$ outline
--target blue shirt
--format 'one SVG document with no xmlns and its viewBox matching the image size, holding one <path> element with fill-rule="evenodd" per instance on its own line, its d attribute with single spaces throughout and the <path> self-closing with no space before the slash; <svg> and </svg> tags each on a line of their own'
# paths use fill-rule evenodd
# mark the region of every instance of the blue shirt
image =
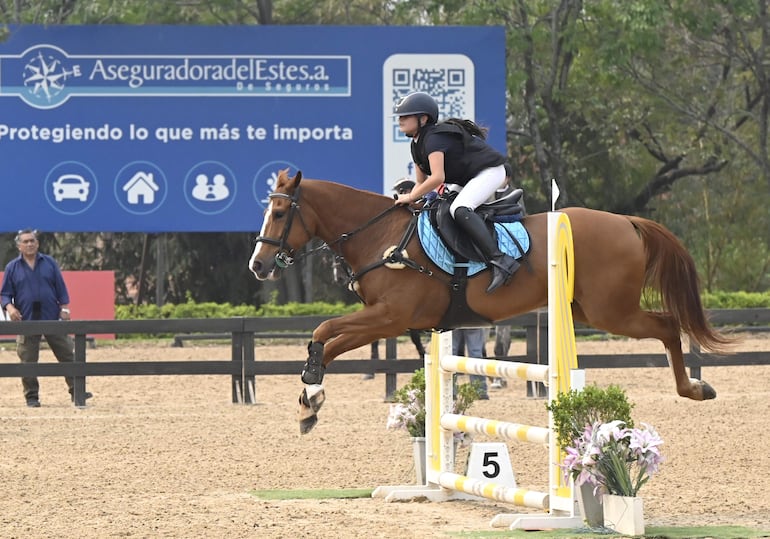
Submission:
<svg viewBox="0 0 770 539">
<path fill-rule="evenodd" d="M 48 255 L 37 253 L 34 271 L 26 262 L 21 255 L 7 264 L 0 293 L 1 304 L 3 309 L 11 302 L 21 312 L 23 320 L 58 320 L 60 315 L 60 306 L 69 304 L 70 300 L 68 293 L 60 268 L 54 259 Z M 37 301 L 40 305 L 39 315 L 33 315 L 33 306 Z"/>
</svg>

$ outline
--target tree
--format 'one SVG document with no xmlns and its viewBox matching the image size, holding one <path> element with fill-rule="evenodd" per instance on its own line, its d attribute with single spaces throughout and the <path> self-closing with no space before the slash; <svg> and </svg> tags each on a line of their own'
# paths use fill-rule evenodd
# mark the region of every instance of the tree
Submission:
<svg viewBox="0 0 770 539">
<path fill-rule="evenodd" d="M 750 182 L 766 175 L 767 147 L 767 80 L 768 50 L 766 43 L 769 26 L 766 3 L 740 0 L 729 2 L 674 2 L 653 0 L 584 2 L 577 0 L 545 1 L 513 0 L 506 2 L 477 2 L 472 21 L 479 23 L 503 22 L 508 30 L 509 87 L 508 120 L 510 156 L 519 168 L 518 182 L 526 188 L 528 211 L 549 209 L 551 178 L 557 178 L 562 192 L 561 205 L 583 205 L 621 213 L 664 215 L 672 228 L 681 229 L 682 213 L 658 210 L 692 206 L 693 185 L 704 186 L 706 200 L 711 199 L 709 222 L 729 230 L 727 237 L 745 236 L 748 251 L 766 252 L 770 237 L 765 217 L 758 222 L 742 219 L 755 212 L 735 212 L 713 200 L 726 200 L 713 194 L 730 185 L 736 195 L 732 208 L 755 207 L 758 200 L 770 201 L 770 192 L 758 192 Z M 694 254 L 714 284 L 730 261 L 713 241 L 720 235 L 708 234 L 701 225 L 690 232 L 688 245 L 702 245 Z M 756 263 L 740 265 L 741 282 L 760 287 L 768 285 L 767 267 Z M 695 241 L 694 236 L 711 238 L 706 243 Z M 736 159 L 738 153 L 745 153 L 748 159 Z M 680 203 L 676 196 L 688 197 Z"/>
<path fill-rule="evenodd" d="M 580 205 L 624 213 L 651 215 L 674 230 L 692 251 L 709 287 L 763 289 L 770 285 L 767 263 L 770 240 L 770 159 L 768 155 L 768 115 L 770 111 L 770 21 L 765 0 L 395 0 L 202 0 L 190 1 L 66 0 L 0 0 L 1 22 L 56 24 L 73 23 L 168 24 L 269 24 L 504 25 L 506 29 L 508 73 L 507 137 L 510 160 L 516 165 L 516 182 L 525 188 L 529 212 L 550 209 L 550 179 L 557 178 L 562 194 L 560 205 Z M 217 236 L 165 234 L 168 282 L 163 282 L 167 297 L 216 295 L 220 302 L 241 296 L 257 302 L 277 294 L 281 299 L 302 300 L 325 289 L 330 269 L 328 259 L 307 267 L 302 257 L 280 285 L 262 287 L 251 280 L 245 293 L 236 283 L 243 284 L 243 260 L 234 254 L 250 250 L 253 239 L 244 234 Z M 111 236 L 61 236 L 62 255 L 76 267 L 113 266 L 130 275 L 140 272 L 143 237 L 124 238 L 118 234 Z M 318 278 L 313 287 L 306 277 L 310 273 Z M 148 278 L 148 295 L 154 288 L 153 278 Z"/>
</svg>

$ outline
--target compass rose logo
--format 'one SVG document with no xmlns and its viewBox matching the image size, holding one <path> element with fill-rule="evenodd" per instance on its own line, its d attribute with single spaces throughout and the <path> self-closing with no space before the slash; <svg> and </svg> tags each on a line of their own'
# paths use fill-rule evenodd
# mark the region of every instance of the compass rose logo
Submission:
<svg viewBox="0 0 770 539">
<path fill-rule="evenodd" d="M 42 46 L 28 52 L 23 72 L 23 82 L 28 94 L 26 98 L 41 108 L 55 107 L 67 99 L 68 95 L 65 84 L 68 78 L 80 76 L 79 67 L 75 66 L 68 69 L 66 53 L 56 48 L 48 46 Z"/>
</svg>

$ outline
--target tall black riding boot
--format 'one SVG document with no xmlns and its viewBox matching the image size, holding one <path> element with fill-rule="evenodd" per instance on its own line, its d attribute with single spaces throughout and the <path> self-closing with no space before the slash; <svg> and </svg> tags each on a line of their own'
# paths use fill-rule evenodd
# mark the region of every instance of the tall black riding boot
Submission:
<svg viewBox="0 0 770 539">
<path fill-rule="evenodd" d="M 495 240 L 489 233 L 483 219 L 471 209 L 466 207 L 461 207 L 456 210 L 454 218 L 459 227 L 470 237 L 492 269 L 493 273 L 491 283 L 485 292 L 490 293 L 502 285 L 507 283 L 520 265 L 515 259 L 499 250 Z"/>
</svg>

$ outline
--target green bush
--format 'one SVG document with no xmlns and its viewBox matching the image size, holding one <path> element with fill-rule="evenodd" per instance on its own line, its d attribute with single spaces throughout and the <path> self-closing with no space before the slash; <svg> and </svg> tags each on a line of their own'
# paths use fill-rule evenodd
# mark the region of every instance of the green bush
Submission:
<svg viewBox="0 0 770 539">
<path fill-rule="evenodd" d="M 263 304 L 258 311 L 257 316 L 263 316 L 268 317 L 326 315 L 340 315 L 355 312 L 361 309 L 361 304 L 347 305 L 341 302 L 333 303 L 313 302 L 311 303 L 290 303 L 282 305 L 271 304 Z"/>
<path fill-rule="evenodd" d="M 325 316 L 342 315 L 361 310 L 362 304 L 346 304 L 342 302 L 330 303 L 323 302 L 301 303 L 296 302 L 279 305 L 274 302 L 265 303 L 258 308 L 250 305 L 233 305 L 229 303 L 217 303 L 209 302 L 197 303 L 188 298 L 186 302 L 178 304 L 166 304 L 160 307 L 152 304 L 132 305 L 115 305 L 115 318 L 119 320 L 199 318 L 264 317 Z M 704 306 L 709 309 L 724 308 L 770 308 L 770 292 L 759 293 L 735 292 L 714 292 L 704 294 L 703 299 Z M 159 335 L 127 335 L 120 338 L 157 338 Z"/>
<path fill-rule="evenodd" d="M 207 318 L 220 319 L 238 317 L 288 317 L 318 315 L 323 316 L 332 316 L 346 314 L 361 309 L 360 305 L 346 305 L 340 302 L 336 303 L 325 303 L 321 302 L 307 303 L 290 303 L 282 305 L 264 304 L 259 308 L 246 305 L 232 305 L 228 303 L 219 304 L 211 302 L 196 303 L 190 300 L 180 304 L 166 304 L 161 307 L 149 304 L 135 305 L 117 305 L 115 309 L 115 318 L 119 320 L 166 319 L 183 319 L 188 318 L 203 319 Z M 170 337 L 168 334 L 124 334 L 119 336 L 120 339 L 154 339 Z"/>
<path fill-rule="evenodd" d="M 233 305 L 229 303 L 215 303 L 211 302 L 197 303 L 189 299 L 183 304 L 167 304 L 160 307 L 151 304 L 133 305 L 115 305 L 115 317 L 120 320 L 133 319 L 188 318 L 270 317 L 284 317 L 318 315 L 339 315 L 355 312 L 363 307 L 359 304 L 346 304 L 342 302 L 330 303 L 323 302 L 301 303 L 296 302 L 279 305 L 274 302 L 266 303 L 259 307 L 247 305 Z M 729 308 L 735 309 L 752 308 L 770 308 L 770 291 L 761 293 L 757 292 L 720 292 L 704 293 L 702 300 L 706 309 Z"/>
<path fill-rule="evenodd" d="M 623 389 L 615 385 L 611 385 L 604 389 L 594 385 L 590 385 L 580 390 L 571 390 L 566 393 L 560 393 L 554 401 L 545 406 L 553 414 L 554 428 L 557 434 L 557 440 L 559 447 L 563 450 L 584 432 L 586 425 L 592 425 L 597 422 L 605 423 L 616 420 L 624 421 L 629 428 L 633 428 L 633 422 L 630 415 L 633 405 L 628 402 L 627 397 Z"/>
<path fill-rule="evenodd" d="M 181 304 L 167 304 L 160 307 L 153 305 L 118 305 L 115 309 L 115 317 L 120 320 L 141 319 L 214 318 L 251 317 L 286 317 L 320 315 L 327 315 L 331 316 L 345 314 L 359 310 L 361 305 L 347 305 L 341 302 L 333 303 L 314 302 L 310 303 L 290 303 L 282 305 L 264 304 L 259 308 L 246 305 L 232 305 L 228 303 L 219 304 L 211 302 L 197 303 L 189 301 Z"/>
<path fill-rule="evenodd" d="M 757 292 L 707 292 L 703 294 L 703 303 L 706 308 L 711 309 L 734 309 L 757 308 L 770 308 L 770 291 L 761 293 Z"/>
</svg>

